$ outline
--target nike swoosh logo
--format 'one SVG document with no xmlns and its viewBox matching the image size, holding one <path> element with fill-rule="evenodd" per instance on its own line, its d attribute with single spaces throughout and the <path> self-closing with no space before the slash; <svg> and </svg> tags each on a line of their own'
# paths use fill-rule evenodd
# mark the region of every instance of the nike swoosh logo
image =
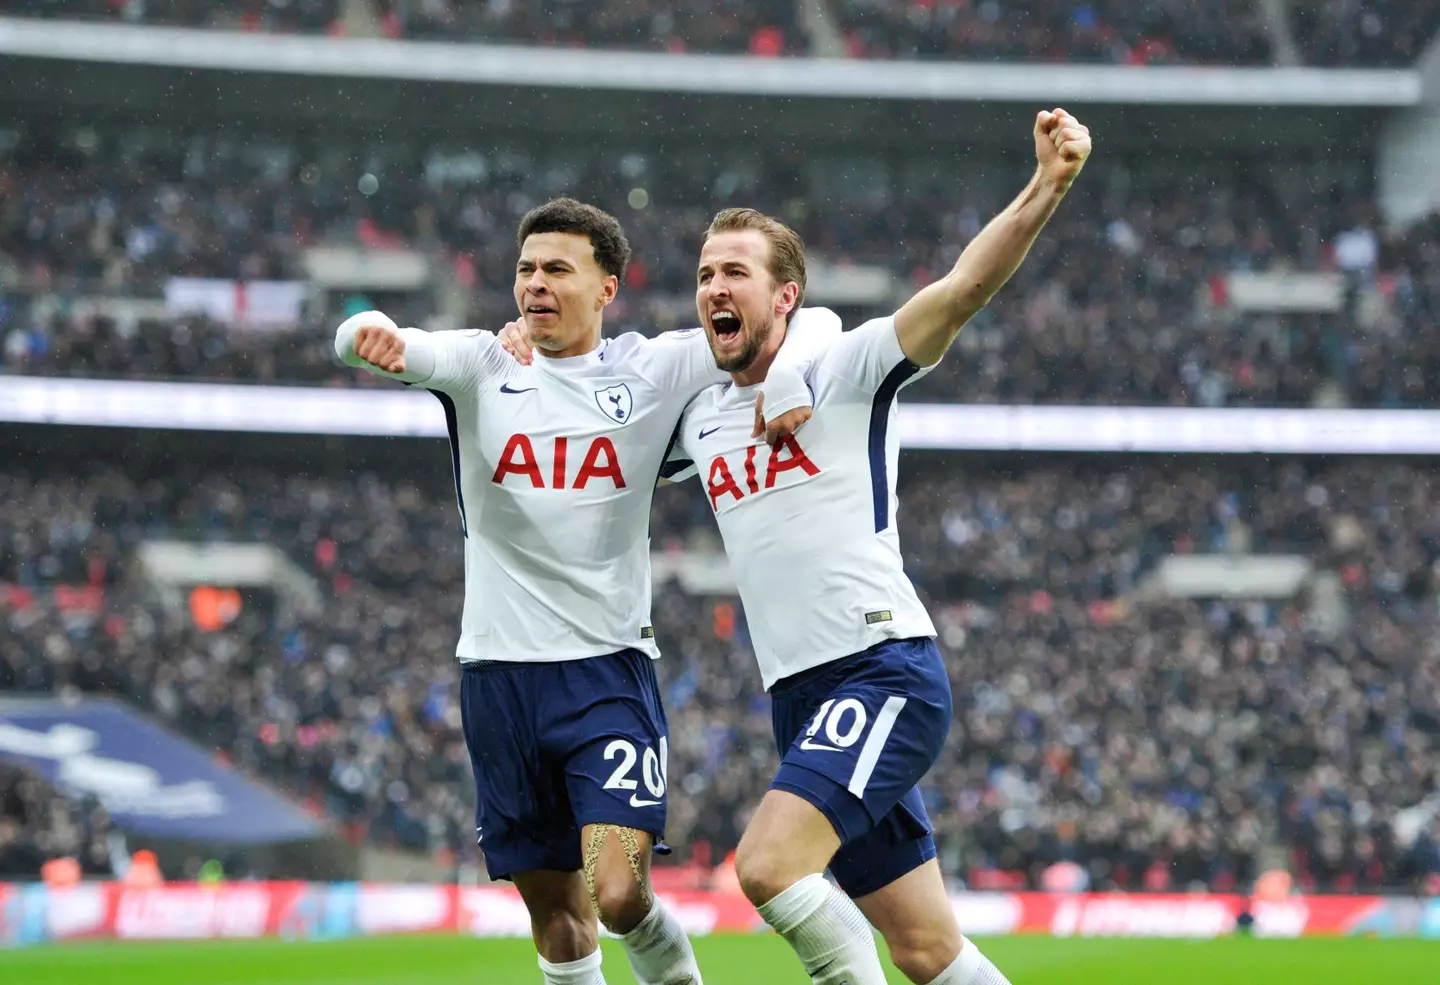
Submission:
<svg viewBox="0 0 1440 985">
<path fill-rule="evenodd" d="M 637 795 L 632 795 L 629 801 L 631 807 L 657 806 L 662 802 L 658 800 L 644 800 L 638 799 Z"/>
<path fill-rule="evenodd" d="M 841 752 L 838 748 L 822 744 L 813 743 L 811 739 L 807 737 L 800 743 L 800 749 L 808 751 L 818 751 Z"/>
<path fill-rule="evenodd" d="M 507 382 L 500 387 L 500 393 L 511 394 L 519 394 L 533 391 L 539 388 L 534 387 L 523 389 L 512 389 Z"/>
<path fill-rule="evenodd" d="M 699 434 L 699 439 L 702 440 L 721 429 L 721 425 L 707 430 L 701 430 Z"/>
</svg>

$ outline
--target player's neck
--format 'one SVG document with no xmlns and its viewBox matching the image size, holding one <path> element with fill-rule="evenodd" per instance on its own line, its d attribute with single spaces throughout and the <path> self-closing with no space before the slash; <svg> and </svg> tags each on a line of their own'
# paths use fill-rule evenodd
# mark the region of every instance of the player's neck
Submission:
<svg viewBox="0 0 1440 985">
<path fill-rule="evenodd" d="M 543 356 L 554 359 L 562 359 L 585 355 L 595 350 L 601 344 L 601 325 L 597 324 L 579 340 L 572 345 L 560 350 L 548 350 L 537 346 L 536 350 Z"/>
<path fill-rule="evenodd" d="M 751 386 L 763 382 L 768 375 L 768 371 L 785 339 L 787 328 L 783 323 L 777 330 L 772 331 L 769 338 L 749 367 L 742 371 L 731 374 L 733 380 L 737 386 Z"/>
</svg>

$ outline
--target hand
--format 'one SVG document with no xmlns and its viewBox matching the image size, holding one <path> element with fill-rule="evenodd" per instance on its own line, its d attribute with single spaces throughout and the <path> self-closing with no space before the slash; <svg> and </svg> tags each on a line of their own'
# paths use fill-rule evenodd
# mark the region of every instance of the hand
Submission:
<svg viewBox="0 0 1440 985">
<path fill-rule="evenodd" d="M 1089 130 L 1064 109 L 1057 108 L 1053 111 L 1042 111 L 1037 116 L 1034 132 L 1037 158 L 1043 175 L 1058 189 L 1065 192 L 1079 174 L 1091 152 L 1092 146 Z"/>
<path fill-rule="evenodd" d="M 378 312 L 366 312 L 353 340 L 356 355 L 367 363 L 387 373 L 400 374 L 405 372 L 405 341 L 394 322 L 386 316 Z"/>
<path fill-rule="evenodd" d="M 519 362 L 523 365 L 530 365 L 533 360 L 533 348 L 527 336 L 525 323 L 520 320 L 508 322 L 498 335 L 498 339 L 503 348 Z"/>
<path fill-rule="evenodd" d="M 810 407 L 797 407 L 786 412 L 767 424 L 763 412 L 764 392 L 757 394 L 755 409 L 755 420 L 751 438 L 758 438 L 763 434 L 766 443 L 773 446 L 777 444 L 784 438 L 796 432 L 800 426 L 811 418 L 814 410 Z"/>
</svg>

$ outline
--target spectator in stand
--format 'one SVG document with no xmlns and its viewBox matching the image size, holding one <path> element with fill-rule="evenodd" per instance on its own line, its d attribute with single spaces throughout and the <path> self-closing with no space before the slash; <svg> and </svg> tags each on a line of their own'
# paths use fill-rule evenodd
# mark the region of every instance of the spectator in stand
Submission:
<svg viewBox="0 0 1440 985">
<path fill-rule="evenodd" d="M 82 875 L 103 876 L 111 873 L 107 838 L 109 823 L 105 812 L 95 804 L 74 802 L 37 777 L 0 762 L 0 881 L 38 881 L 45 863 L 53 859 L 72 858 L 78 862 Z"/>
<path fill-rule="evenodd" d="M 1319 66 L 1402 67 L 1415 65 L 1440 27 L 1440 7 L 1429 0 L 1289 0 L 1290 25 L 1305 63 Z"/>
<path fill-rule="evenodd" d="M 1057 0 L 1017 3 L 1006 0 L 835 0 L 835 6 L 855 58 L 938 58 L 977 61 L 1064 62 L 1135 64 L 1187 63 L 1222 65 L 1263 65 L 1272 61 L 1271 44 L 1257 9 L 1239 0 L 1207 0 L 1201 3 L 1132 2 L 1101 0 L 1078 4 Z"/>
<path fill-rule="evenodd" d="M 321 33 L 334 30 L 339 16 L 339 0 L 0 0 L 0 15 L 89 20 L 114 20 L 120 22 L 258 31 L 280 31 L 288 33 Z"/>
</svg>

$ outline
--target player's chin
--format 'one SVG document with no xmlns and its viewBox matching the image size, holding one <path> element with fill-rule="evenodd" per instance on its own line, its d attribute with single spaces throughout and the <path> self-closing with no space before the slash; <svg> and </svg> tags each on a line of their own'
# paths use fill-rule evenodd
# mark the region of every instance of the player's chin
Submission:
<svg viewBox="0 0 1440 985">
<path fill-rule="evenodd" d="M 748 346 L 739 350 L 718 348 L 712 344 L 712 350 L 717 366 L 721 371 L 732 373 L 745 371 L 752 365 L 755 360 L 756 353 Z"/>
<path fill-rule="evenodd" d="M 523 313 L 523 318 L 529 333 L 533 336 L 537 333 L 553 334 L 561 322 L 558 312 L 548 312 L 540 313 L 527 311 Z"/>
</svg>

